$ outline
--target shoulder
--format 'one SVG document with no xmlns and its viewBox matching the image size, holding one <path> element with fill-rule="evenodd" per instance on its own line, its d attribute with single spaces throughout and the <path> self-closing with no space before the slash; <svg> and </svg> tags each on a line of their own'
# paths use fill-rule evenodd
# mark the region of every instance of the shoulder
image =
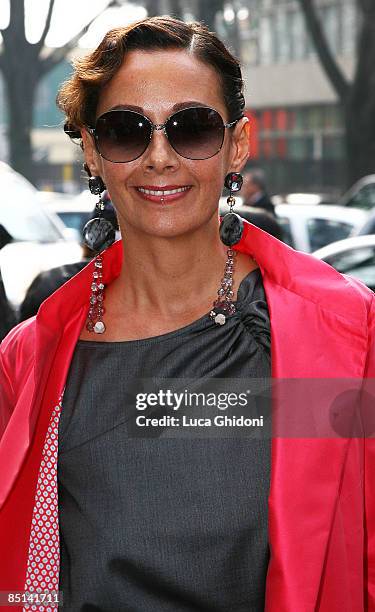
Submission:
<svg viewBox="0 0 375 612">
<path fill-rule="evenodd" d="M 282 292 L 285 297 L 285 304 L 297 305 L 307 301 L 318 309 L 322 309 L 335 315 L 342 320 L 346 320 L 356 325 L 362 325 L 367 318 L 370 310 L 374 308 L 373 292 L 360 281 L 340 273 L 331 266 L 309 254 L 297 251 L 272 236 L 247 222 L 242 251 L 245 250 L 253 256 L 262 270 L 265 286 L 273 295 Z"/>
</svg>

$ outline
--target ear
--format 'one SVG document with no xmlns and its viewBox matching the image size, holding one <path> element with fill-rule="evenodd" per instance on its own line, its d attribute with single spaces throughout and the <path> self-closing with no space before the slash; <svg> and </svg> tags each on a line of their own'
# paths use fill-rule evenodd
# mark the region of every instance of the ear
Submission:
<svg viewBox="0 0 375 612">
<path fill-rule="evenodd" d="M 248 159 L 250 152 L 249 142 L 250 132 L 250 125 L 248 117 L 244 117 L 239 120 L 235 127 L 232 137 L 232 143 L 229 168 L 232 171 L 240 172 L 245 165 Z"/>
<path fill-rule="evenodd" d="M 102 176 L 103 174 L 101 159 L 96 149 L 93 137 L 85 128 L 81 130 L 82 141 L 84 156 L 85 161 L 89 168 L 92 176 Z"/>
</svg>

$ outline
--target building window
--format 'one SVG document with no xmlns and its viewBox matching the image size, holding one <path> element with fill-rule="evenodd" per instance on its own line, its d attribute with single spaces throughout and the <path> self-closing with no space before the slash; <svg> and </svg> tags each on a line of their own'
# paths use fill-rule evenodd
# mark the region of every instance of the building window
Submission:
<svg viewBox="0 0 375 612">
<path fill-rule="evenodd" d="M 345 143 L 343 135 L 324 135 L 323 138 L 323 148 L 322 155 L 323 159 L 338 160 L 342 160 L 345 156 Z"/>
<path fill-rule="evenodd" d="M 342 108 L 338 106 L 327 105 L 323 107 L 323 129 L 329 130 L 330 129 L 336 129 L 343 130 L 345 125 L 344 114 Z"/>
<path fill-rule="evenodd" d="M 290 59 L 290 47 L 291 39 L 290 32 L 288 32 L 288 25 L 287 14 L 285 10 L 279 10 L 275 15 L 275 33 L 274 56 L 274 61 L 277 62 L 284 63 Z"/>
<path fill-rule="evenodd" d="M 287 155 L 289 159 L 301 160 L 306 159 L 312 159 L 314 155 L 314 142 L 312 136 L 305 136 L 302 135 L 298 136 L 293 136 L 288 139 Z"/>
<path fill-rule="evenodd" d="M 311 58 L 316 58 L 316 52 L 305 22 L 304 16 L 297 1 L 289 0 L 263 0 L 259 3 L 248 0 L 249 20 L 251 32 L 250 37 L 258 42 L 257 46 L 254 42 L 250 45 L 246 44 L 247 53 L 246 57 L 250 56 L 252 64 L 255 60 L 260 64 L 282 63 L 292 61 L 299 61 Z M 355 43 L 358 26 L 358 13 L 354 0 L 326 0 L 320 4 L 319 13 L 325 34 L 334 54 L 354 55 L 355 50 Z"/>
<path fill-rule="evenodd" d="M 359 15 L 356 6 L 352 0 L 345 0 L 341 8 L 342 14 L 342 54 L 348 56 L 353 56 L 356 51 L 356 36 L 358 28 L 358 21 Z"/>
<path fill-rule="evenodd" d="M 325 159 L 330 160 L 342 160 L 345 156 L 345 147 L 343 114 L 339 107 L 329 105 L 319 105 L 296 108 L 263 109 L 257 113 L 256 143 L 251 147 L 261 158 L 268 159 L 317 160 Z"/>
<path fill-rule="evenodd" d="M 272 15 L 267 17 L 263 17 L 260 21 L 260 63 L 267 65 L 273 63 L 274 53 L 273 44 L 274 46 L 274 19 Z"/>
<path fill-rule="evenodd" d="M 303 60 L 312 55 L 314 55 L 315 51 L 313 47 L 310 35 L 307 29 L 304 16 L 301 10 L 294 10 L 288 12 L 288 17 L 290 24 L 290 34 L 292 45 L 291 60 L 298 61 Z"/>
<path fill-rule="evenodd" d="M 322 25 L 325 32 L 328 43 L 330 46 L 333 53 L 337 54 L 341 52 L 342 35 L 341 30 L 341 11 L 339 5 L 334 4 L 322 7 L 319 9 L 319 13 Z"/>
</svg>

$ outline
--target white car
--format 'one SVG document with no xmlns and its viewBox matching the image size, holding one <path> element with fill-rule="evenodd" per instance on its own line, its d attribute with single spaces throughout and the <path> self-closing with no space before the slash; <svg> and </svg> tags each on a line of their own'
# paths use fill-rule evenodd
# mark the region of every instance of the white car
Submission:
<svg viewBox="0 0 375 612">
<path fill-rule="evenodd" d="M 0 206 L 0 223 L 13 240 L 0 249 L 0 267 L 6 294 L 13 306 L 17 309 L 23 300 L 27 290 L 35 276 L 41 272 L 60 265 L 82 260 L 81 249 L 77 241 L 67 241 L 64 236 L 64 225 L 59 219 L 46 213 L 41 206 L 37 198 L 37 191 L 27 180 L 4 163 L 0 162 L 0 176 L 3 192 L 6 196 Z"/>
<path fill-rule="evenodd" d="M 79 241 L 81 237 L 83 227 L 91 217 L 94 211 L 97 199 L 88 190 L 78 195 L 65 194 L 53 192 L 38 192 L 38 198 L 47 212 L 51 212 L 59 217 L 66 227 L 71 231 L 73 236 Z"/>
<path fill-rule="evenodd" d="M 375 174 L 368 175 L 358 180 L 338 201 L 339 205 L 357 208 L 364 210 L 371 210 L 375 208 Z"/>
<path fill-rule="evenodd" d="M 297 205 L 301 206 L 310 205 L 332 204 L 336 201 L 332 196 L 328 194 L 316 193 L 300 193 L 296 192 L 283 195 L 277 194 L 272 196 L 271 199 L 274 205 L 284 204 Z"/>
<path fill-rule="evenodd" d="M 296 249 L 307 252 L 312 252 L 332 242 L 346 238 L 356 229 L 362 226 L 369 214 L 362 210 L 330 205 L 304 205 L 280 204 L 275 207 L 276 216 L 283 229 L 285 242 Z"/>
<path fill-rule="evenodd" d="M 364 235 L 347 238 L 328 245 L 314 252 L 313 255 L 331 265 L 340 272 L 350 275 L 362 281 L 375 292 L 375 235 L 371 235 Z"/>
</svg>

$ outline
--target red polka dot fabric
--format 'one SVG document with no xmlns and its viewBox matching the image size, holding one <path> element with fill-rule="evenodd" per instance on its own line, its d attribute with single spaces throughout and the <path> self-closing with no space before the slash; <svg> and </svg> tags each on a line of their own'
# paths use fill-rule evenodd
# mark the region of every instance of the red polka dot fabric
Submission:
<svg viewBox="0 0 375 612">
<path fill-rule="evenodd" d="M 24 604 L 23 610 L 42 610 L 46 612 L 57 612 L 58 607 L 55 603 L 55 597 L 51 597 L 51 591 L 57 596 L 59 581 L 60 549 L 59 532 L 58 507 L 57 469 L 58 451 L 58 430 L 62 399 L 62 395 L 58 403 L 53 410 L 44 445 L 38 477 L 29 545 L 27 570 L 24 590 L 28 593 L 40 593 L 47 594 L 48 598 L 44 600 L 44 606 L 37 602 Z"/>
</svg>

